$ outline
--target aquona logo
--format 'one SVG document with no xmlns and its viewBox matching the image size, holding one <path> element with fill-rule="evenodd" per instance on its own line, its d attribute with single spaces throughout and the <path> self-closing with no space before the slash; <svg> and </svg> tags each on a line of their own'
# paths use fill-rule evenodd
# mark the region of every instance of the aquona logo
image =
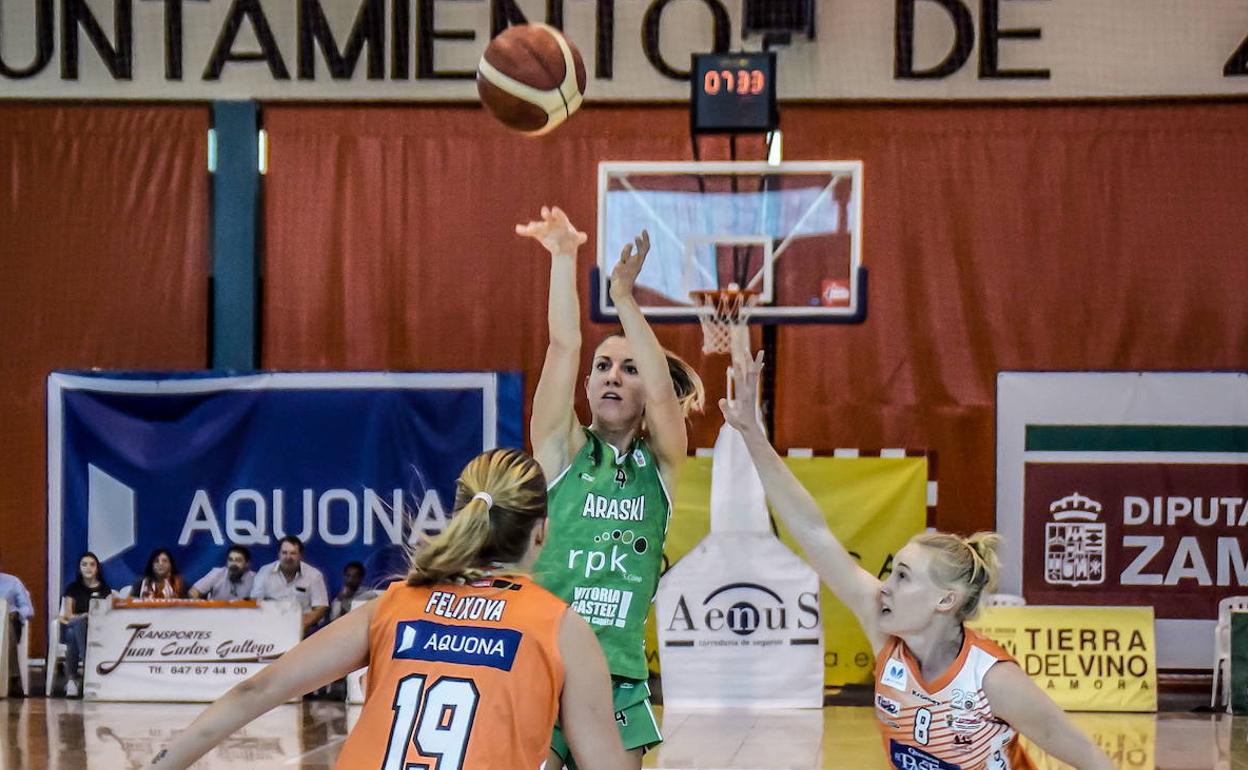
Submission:
<svg viewBox="0 0 1248 770">
<path fill-rule="evenodd" d="M 342 488 L 319 490 L 306 488 L 289 492 L 283 489 L 236 489 L 216 501 L 205 489 L 196 490 L 190 501 L 178 542 L 181 547 L 208 536 L 215 544 L 267 545 L 287 535 L 295 535 L 305 542 L 319 540 L 331 545 L 346 545 L 359 542 L 369 546 L 376 543 L 411 544 L 419 542 L 421 533 L 432 536 L 441 532 L 449 521 L 445 508 L 435 490 L 428 490 L 409 516 L 402 489 L 380 491 L 366 488 L 360 492 Z"/>
<path fill-rule="evenodd" d="M 726 630 L 740 636 L 748 636 L 763 628 L 775 631 L 818 628 L 820 621 L 818 593 L 804 592 L 797 595 L 792 606 L 771 588 L 755 583 L 738 582 L 725 585 L 710 592 L 702 601 L 700 606 L 691 607 L 685 594 L 680 596 L 673 614 L 667 621 L 667 630 L 676 632 L 706 630 L 717 632 Z"/>
</svg>

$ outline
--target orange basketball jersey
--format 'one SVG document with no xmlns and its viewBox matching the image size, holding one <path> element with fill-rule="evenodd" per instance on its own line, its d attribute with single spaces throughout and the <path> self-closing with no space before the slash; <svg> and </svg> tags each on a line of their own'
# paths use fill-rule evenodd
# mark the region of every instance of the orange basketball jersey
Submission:
<svg viewBox="0 0 1248 770">
<path fill-rule="evenodd" d="M 336 764 L 337 770 L 406 770 L 410 765 L 437 770 L 484 770 L 488 768 L 536 770 L 546 758 L 564 679 L 564 670 L 558 646 L 558 633 L 567 604 L 526 578 L 481 580 L 467 585 L 441 584 L 416 588 L 397 582 L 380 597 L 370 629 L 370 650 L 366 697 L 361 717 L 347 739 Z"/>
<path fill-rule="evenodd" d="M 993 664 L 1014 659 L 995 643 L 967 628 L 962 649 L 957 659 L 939 679 L 928 683 L 921 678 L 919 666 L 900 639 L 893 637 L 884 646 L 876 660 L 875 712 L 880 724 L 885 750 L 892 767 L 898 770 L 1034 770 L 1035 766 L 1023 751 L 1014 728 L 993 715 L 982 687 L 984 677 Z"/>
</svg>

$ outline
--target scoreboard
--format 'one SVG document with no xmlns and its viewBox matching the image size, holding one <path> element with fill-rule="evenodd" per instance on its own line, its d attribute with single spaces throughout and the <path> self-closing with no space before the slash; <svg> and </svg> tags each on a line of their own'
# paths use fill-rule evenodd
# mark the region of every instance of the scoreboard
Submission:
<svg viewBox="0 0 1248 770">
<path fill-rule="evenodd" d="M 691 76 L 691 125 L 693 133 L 761 133 L 775 130 L 779 123 L 775 89 L 776 57 L 774 52 L 731 52 L 727 53 L 694 54 Z"/>
</svg>

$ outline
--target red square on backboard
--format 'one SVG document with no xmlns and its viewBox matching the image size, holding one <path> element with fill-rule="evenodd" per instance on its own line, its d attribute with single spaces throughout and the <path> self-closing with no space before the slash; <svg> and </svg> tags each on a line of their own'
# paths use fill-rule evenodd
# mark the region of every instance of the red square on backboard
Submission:
<svg viewBox="0 0 1248 770">
<path fill-rule="evenodd" d="M 820 299 L 822 305 L 826 307 L 849 307 L 851 299 L 850 285 L 848 279 L 824 279 L 821 284 Z"/>
</svg>

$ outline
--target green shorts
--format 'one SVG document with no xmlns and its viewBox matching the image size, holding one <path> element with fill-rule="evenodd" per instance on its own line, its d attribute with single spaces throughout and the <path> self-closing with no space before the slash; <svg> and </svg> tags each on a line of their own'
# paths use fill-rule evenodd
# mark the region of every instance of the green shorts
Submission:
<svg viewBox="0 0 1248 770">
<path fill-rule="evenodd" d="M 613 706 L 616 710 L 615 718 L 625 751 L 641 748 L 644 752 L 660 743 L 662 739 L 650 700 L 650 693 L 647 681 L 612 677 Z M 558 723 L 556 723 L 550 746 L 562 759 L 568 770 L 577 770 L 577 766 Z"/>
</svg>

